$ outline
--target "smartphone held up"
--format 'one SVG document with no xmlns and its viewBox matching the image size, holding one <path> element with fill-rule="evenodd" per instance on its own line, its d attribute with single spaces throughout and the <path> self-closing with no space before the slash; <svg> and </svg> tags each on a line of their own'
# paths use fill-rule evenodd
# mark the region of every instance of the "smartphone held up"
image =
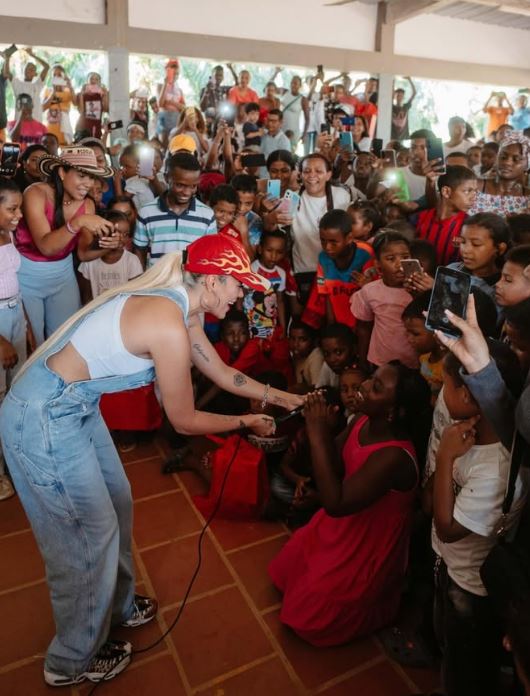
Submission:
<svg viewBox="0 0 530 696">
<path fill-rule="evenodd" d="M 21 146 L 17 143 L 3 143 L 0 159 L 0 175 L 8 177 L 14 176 L 18 165 L 18 161 L 20 154 Z"/>
<path fill-rule="evenodd" d="M 446 267 L 438 267 L 432 292 L 425 325 L 431 331 L 437 330 L 454 337 L 461 337 L 461 332 L 450 321 L 445 311 L 447 309 L 457 316 L 465 319 L 468 299 L 471 289 L 471 278 L 469 274 Z"/>
</svg>

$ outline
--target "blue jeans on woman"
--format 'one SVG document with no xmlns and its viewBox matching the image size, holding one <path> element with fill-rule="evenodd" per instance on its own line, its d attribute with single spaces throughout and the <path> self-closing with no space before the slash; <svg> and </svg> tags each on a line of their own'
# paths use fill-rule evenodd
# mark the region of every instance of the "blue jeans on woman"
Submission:
<svg viewBox="0 0 530 696">
<path fill-rule="evenodd" d="M 46 262 L 34 261 L 22 256 L 18 277 L 22 298 L 35 338 L 37 346 L 41 345 L 50 335 L 81 307 L 79 290 L 74 271 L 72 254 L 63 260 Z"/>
<path fill-rule="evenodd" d="M 6 460 L 16 488 L 28 517 L 44 560 L 57 632 L 47 651 L 45 669 L 72 677 L 84 672 L 90 661 L 107 639 L 110 626 L 125 621 L 132 616 L 135 584 L 131 545 L 132 523 L 132 502 L 130 486 L 119 457 L 99 410 L 100 394 L 134 389 L 152 382 L 155 376 L 153 367 L 133 374 L 67 383 L 47 366 L 47 358 L 68 343 L 73 332 L 84 316 L 17 378 L 0 409 L 0 431 Z M 176 301 L 186 317 L 187 306 L 181 295 L 171 290 L 150 290 L 138 294 L 165 296 Z"/>
</svg>

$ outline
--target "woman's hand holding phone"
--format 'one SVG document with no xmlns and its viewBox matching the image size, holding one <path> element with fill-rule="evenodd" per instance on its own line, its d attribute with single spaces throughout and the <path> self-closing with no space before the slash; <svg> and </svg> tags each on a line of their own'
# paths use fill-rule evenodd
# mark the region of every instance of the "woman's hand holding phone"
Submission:
<svg viewBox="0 0 530 696">
<path fill-rule="evenodd" d="M 469 294 L 467 304 L 466 319 L 462 319 L 446 309 L 446 314 L 449 320 L 461 333 L 461 337 L 453 337 L 439 330 L 435 330 L 435 335 L 442 344 L 454 353 L 469 374 L 473 374 L 485 368 L 490 362 L 489 349 L 485 338 L 478 324 L 473 294 Z"/>
</svg>

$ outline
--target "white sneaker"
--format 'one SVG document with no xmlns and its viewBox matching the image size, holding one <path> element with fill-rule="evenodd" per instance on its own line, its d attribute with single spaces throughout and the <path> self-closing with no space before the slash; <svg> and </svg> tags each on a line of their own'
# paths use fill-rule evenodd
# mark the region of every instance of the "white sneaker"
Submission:
<svg viewBox="0 0 530 696">
<path fill-rule="evenodd" d="M 4 500 L 10 498 L 16 493 L 7 475 L 5 474 L 0 474 L 0 500 Z"/>
<path fill-rule="evenodd" d="M 46 683 L 51 686 L 66 686 L 81 683 L 87 679 L 93 682 L 106 681 L 114 678 L 126 668 L 131 660 L 132 646 L 130 642 L 114 640 L 109 640 L 102 646 L 98 652 L 92 659 L 86 670 L 82 673 L 72 677 L 62 674 L 44 670 L 44 678 Z"/>
</svg>

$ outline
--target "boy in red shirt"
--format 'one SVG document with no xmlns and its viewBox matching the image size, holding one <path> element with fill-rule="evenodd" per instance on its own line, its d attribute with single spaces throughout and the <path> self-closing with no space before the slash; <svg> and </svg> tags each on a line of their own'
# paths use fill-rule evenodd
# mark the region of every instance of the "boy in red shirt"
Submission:
<svg viewBox="0 0 530 696">
<path fill-rule="evenodd" d="M 460 236 L 461 229 L 468 212 L 474 204 L 477 191 L 477 178 L 471 170 L 463 166 L 447 166 L 447 172 L 438 178 L 438 187 L 440 198 L 437 207 L 421 211 L 416 218 L 416 229 L 419 238 L 429 241 L 434 247 L 436 251 L 436 260 L 438 265 L 447 265 L 458 260 L 459 254 L 453 240 Z"/>
</svg>

